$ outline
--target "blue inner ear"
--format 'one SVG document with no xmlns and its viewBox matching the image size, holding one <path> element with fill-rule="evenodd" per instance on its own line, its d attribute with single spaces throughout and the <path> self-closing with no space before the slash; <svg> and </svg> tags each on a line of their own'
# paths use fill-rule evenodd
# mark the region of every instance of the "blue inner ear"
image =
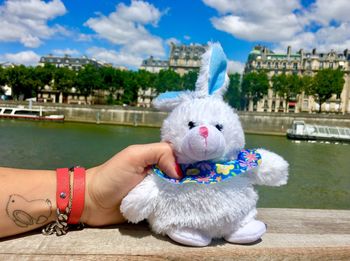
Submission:
<svg viewBox="0 0 350 261">
<path fill-rule="evenodd" d="M 181 93 L 184 93 L 181 91 L 170 91 L 168 92 L 162 93 L 158 95 L 157 99 L 162 100 L 168 100 L 175 99 L 180 96 Z"/>
<path fill-rule="evenodd" d="M 226 70 L 227 66 L 227 62 L 226 57 L 220 45 L 213 45 L 210 61 L 209 74 L 209 80 L 208 87 L 209 95 L 211 95 L 218 90 L 224 85 L 225 79 Z"/>
</svg>

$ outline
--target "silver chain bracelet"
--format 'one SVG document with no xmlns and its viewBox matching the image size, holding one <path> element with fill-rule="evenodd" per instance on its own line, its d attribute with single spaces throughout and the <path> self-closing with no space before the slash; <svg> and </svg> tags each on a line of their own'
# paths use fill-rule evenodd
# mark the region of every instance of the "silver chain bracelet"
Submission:
<svg viewBox="0 0 350 261">
<path fill-rule="evenodd" d="M 56 221 L 53 222 L 48 224 L 47 226 L 43 228 L 42 233 L 42 234 L 47 235 L 51 235 L 55 233 L 58 236 L 64 235 L 67 233 L 68 229 L 68 217 L 70 212 L 70 208 L 68 206 L 62 214 L 58 208 L 57 209 L 57 217 Z"/>
</svg>

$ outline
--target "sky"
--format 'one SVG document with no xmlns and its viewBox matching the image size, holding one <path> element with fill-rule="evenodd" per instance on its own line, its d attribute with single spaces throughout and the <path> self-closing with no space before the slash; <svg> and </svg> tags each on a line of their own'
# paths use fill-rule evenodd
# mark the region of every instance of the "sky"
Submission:
<svg viewBox="0 0 350 261">
<path fill-rule="evenodd" d="M 350 47 L 350 7 L 349 0 L 128 0 L 124 1 L 102 0 L 0 0 L 0 64 L 5 62 L 35 66 L 41 56 L 50 54 L 60 56 L 67 54 L 73 57 L 87 56 L 118 66 L 125 66 L 134 70 L 139 67 L 143 59 L 153 56 L 159 59 L 167 59 L 169 55 L 169 43 L 184 44 L 205 44 L 209 42 L 220 42 L 229 60 L 229 71 L 241 73 L 249 53 L 256 44 L 264 45 L 276 52 L 285 52 L 288 45 L 292 46 L 292 53 L 302 48 L 307 51 L 317 48 L 321 53 L 333 49 L 340 52 Z"/>
</svg>

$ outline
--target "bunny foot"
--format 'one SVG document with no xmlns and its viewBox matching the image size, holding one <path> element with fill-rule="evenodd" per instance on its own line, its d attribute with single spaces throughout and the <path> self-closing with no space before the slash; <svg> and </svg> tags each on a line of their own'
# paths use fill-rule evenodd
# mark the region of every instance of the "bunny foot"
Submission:
<svg viewBox="0 0 350 261">
<path fill-rule="evenodd" d="M 181 244 L 190 246 L 203 247 L 209 245 L 212 239 L 203 234 L 199 231 L 195 229 L 189 228 L 178 228 L 166 234 L 173 240 Z"/>
<path fill-rule="evenodd" d="M 262 235 L 266 232 L 266 225 L 262 222 L 254 219 L 233 233 L 224 237 L 225 240 L 231 243 L 240 244 L 245 244 L 252 243 L 260 239 Z"/>
</svg>

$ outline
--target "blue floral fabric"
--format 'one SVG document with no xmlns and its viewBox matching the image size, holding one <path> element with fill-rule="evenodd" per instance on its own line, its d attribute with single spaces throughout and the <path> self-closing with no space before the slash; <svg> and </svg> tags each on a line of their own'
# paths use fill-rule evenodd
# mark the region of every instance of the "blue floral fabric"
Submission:
<svg viewBox="0 0 350 261">
<path fill-rule="evenodd" d="M 180 164 L 180 167 L 184 176 L 181 180 L 175 179 L 169 177 L 164 173 L 155 165 L 153 168 L 154 173 L 160 177 L 172 183 L 179 184 L 189 183 L 210 184 L 217 183 L 233 177 L 243 173 L 251 169 L 256 167 L 261 164 L 262 159 L 260 154 L 256 150 L 252 149 L 252 150 L 245 149 L 240 151 L 236 159 L 231 161 L 221 162 L 203 161 L 191 164 Z"/>
</svg>

